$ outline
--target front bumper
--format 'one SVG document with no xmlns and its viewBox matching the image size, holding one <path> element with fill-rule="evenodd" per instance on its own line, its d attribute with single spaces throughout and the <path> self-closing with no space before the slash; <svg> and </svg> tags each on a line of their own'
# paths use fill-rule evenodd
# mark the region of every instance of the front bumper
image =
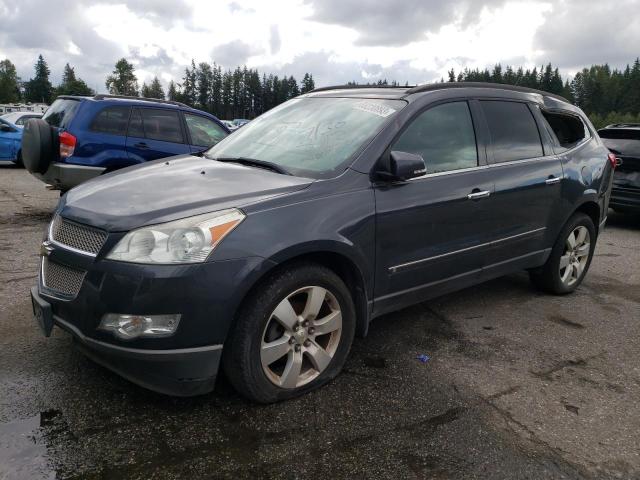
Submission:
<svg viewBox="0 0 640 480">
<path fill-rule="evenodd" d="M 178 396 L 190 396 L 205 393 L 213 389 L 220 361 L 223 345 L 239 305 L 265 264 L 261 257 L 253 257 L 191 265 L 139 265 L 84 257 L 54 245 L 45 260 L 85 271 L 78 294 L 71 298 L 61 298 L 43 283 L 44 269 L 40 272 L 38 286 L 31 291 L 33 298 L 45 303 L 54 324 L 70 333 L 82 351 L 95 361 L 137 384 L 160 393 Z M 108 313 L 150 315 L 180 313 L 181 318 L 178 330 L 170 337 L 123 340 L 97 328 L 103 316 Z"/>
<path fill-rule="evenodd" d="M 214 389 L 222 352 L 222 345 L 215 345 L 191 348 L 160 350 L 151 350 L 125 347 L 111 344 L 91 338 L 83 334 L 77 327 L 54 314 L 52 323 L 71 334 L 79 349 L 92 360 L 138 385 L 157 392 L 174 396 L 192 396 L 207 393 Z M 49 304 L 38 292 L 37 288 L 32 288 L 31 296 L 40 304 Z"/>
<path fill-rule="evenodd" d="M 54 189 L 66 191 L 84 182 L 103 174 L 106 169 L 102 167 L 98 167 L 52 162 L 47 170 L 44 174 L 33 174 L 38 178 L 49 185 Z"/>
</svg>

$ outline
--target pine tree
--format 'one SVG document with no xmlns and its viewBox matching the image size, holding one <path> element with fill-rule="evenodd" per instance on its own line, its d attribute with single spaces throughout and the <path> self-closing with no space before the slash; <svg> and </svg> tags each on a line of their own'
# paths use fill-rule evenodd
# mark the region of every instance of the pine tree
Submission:
<svg viewBox="0 0 640 480">
<path fill-rule="evenodd" d="M 77 78 L 75 73 L 75 69 L 67 63 L 64 68 L 62 82 L 55 90 L 56 95 L 77 95 L 84 96 L 93 95 L 94 91 L 81 79 Z"/>
<path fill-rule="evenodd" d="M 0 61 L 0 103 L 14 103 L 20 101 L 20 88 L 19 90 L 20 79 L 17 74 L 16 67 L 8 58 L 4 60 Z"/>
<path fill-rule="evenodd" d="M 178 101 L 179 99 L 179 93 L 175 83 L 172 79 L 169 84 L 168 90 L 167 93 L 167 99 L 173 101 Z"/>
<path fill-rule="evenodd" d="M 34 66 L 35 72 L 35 76 L 25 84 L 25 99 L 29 102 L 51 104 L 53 92 L 53 88 L 49 78 L 50 70 L 42 55 L 39 55 L 37 62 Z"/>
<path fill-rule="evenodd" d="M 165 96 L 163 88 L 159 80 L 156 75 L 149 86 L 144 82 L 141 91 L 141 96 L 147 98 L 151 98 L 164 100 Z"/>
<path fill-rule="evenodd" d="M 132 96 L 138 96 L 138 82 L 134 70 L 134 65 L 128 62 L 125 58 L 122 58 L 116 62 L 115 67 L 111 75 L 107 77 L 105 84 L 106 87 L 111 94 Z"/>
</svg>

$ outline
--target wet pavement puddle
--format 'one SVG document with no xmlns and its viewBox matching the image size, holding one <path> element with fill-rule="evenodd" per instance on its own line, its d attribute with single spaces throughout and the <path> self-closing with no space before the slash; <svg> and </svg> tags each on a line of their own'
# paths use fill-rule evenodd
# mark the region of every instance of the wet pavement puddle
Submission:
<svg viewBox="0 0 640 480">
<path fill-rule="evenodd" d="M 30 479 L 35 480 L 47 480 L 56 478 L 55 472 L 50 466 L 42 429 L 46 424 L 48 418 L 52 413 L 45 412 L 32 417 L 0 424 L 0 479 L 5 480 Z"/>
</svg>

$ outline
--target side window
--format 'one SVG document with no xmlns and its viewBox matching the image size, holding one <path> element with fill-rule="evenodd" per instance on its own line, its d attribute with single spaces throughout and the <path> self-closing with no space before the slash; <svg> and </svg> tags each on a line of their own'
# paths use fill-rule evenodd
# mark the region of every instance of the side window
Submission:
<svg viewBox="0 0 640 480">
<path fill-rule="evenodd" d="M 118 106 L 108 107 L 100 111 L 94 118 L 90 126 L 90 131 L 116 135 L 125 135 L 127 130 L 127 125 L 129 118 L 130 107 Z"/>
<path fill-rule="evenodd" d="M 210 119 L 197 115 L 185 113 L 185 117 L 193 145 L 209 147 L 214 145 L 224 138 L 227 134 L 220 126 Z"/>
<path fill-rule="evenodd" d="M 433 107 L 419 115 L 402 134 L 391 149 L 421 155 L 425 161 L 427 173 L 434 173 L 474 167 L 478 165 L 478 158 L 475 134 L 469 108 L 467 102 L 462 101 L 443 104 Z"/>
<path fill-rule="evenodd" d="M 142 121 L 145 137 L 149 139 L 177 143 L 184 143 L 180 122 L 179 112 L 175 110 L 167 110 L 147 108 L 138 109 L 142 117 Z"/>
<path fill-rule="evenodd" d="M 559 146 L 564 150 L 572 148 L 590 136 L 589 130 L 581 119 L 574 115 L 556 112 L 548 112 L 543 110 L 542 113 L 555 137 Z"/>
<path fill-rule="evenodd" d="M 130 137 L 136 137 L 143 138 L 145 137 L 141 114 L 139 109 L 134 108 L 130 118 L 127 135 Z"/>
<path fill-rule="evenodd" d="M 488 124 L 493 147 L 493 163 L 498 163 L 544 156 L 540 135 L 532 113 L 525 103 L 505 101 L 491 101 L 480 101 Z"/>
</svg>

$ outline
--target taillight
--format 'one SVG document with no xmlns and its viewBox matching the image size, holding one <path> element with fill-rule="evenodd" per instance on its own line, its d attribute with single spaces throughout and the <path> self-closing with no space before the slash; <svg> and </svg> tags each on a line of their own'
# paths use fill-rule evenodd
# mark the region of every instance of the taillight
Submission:
<svg viewBox="0 0 640 480">
<path fill-rule="evenodd" d="M 59 154 L 61 158 L 67 158 L 73 155 L 77 141 L 76 137 L 71 134 L 67 132 L 63 132 L 59 134 Z"/>
<path fill-rule="evenodd" d="M 615 169 L 617 165 L 617 159 L 615 155 L 616 154 L 610 153 L 608 155 L 608 159 L 611 164 L 613 170 L 614 169 Z"/>
</svg>

